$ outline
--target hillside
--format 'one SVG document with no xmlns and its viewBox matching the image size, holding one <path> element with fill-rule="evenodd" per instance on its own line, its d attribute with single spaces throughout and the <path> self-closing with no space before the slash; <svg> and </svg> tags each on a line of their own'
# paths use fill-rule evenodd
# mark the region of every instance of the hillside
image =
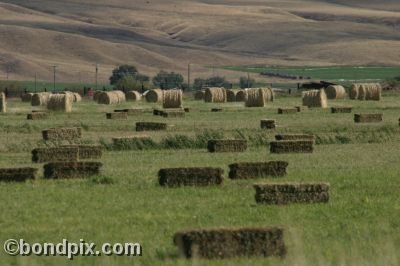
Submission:
<svg viewBox="0 0 400 266">
<path fill-rule="evenodd" d="M 284 1 L 276 0 L 174 0 L 170 1 L 152 0 L 125 1 L 121 0 L 64 0 L 12 0 L 0 2 L 0 78 L 5 78 L 7 70 L 11 79 L 33 79 L 36 73 L 38 79 L 52 80 L 52 65 L 57 65 L 58 79 L 91 81 L 94 77 L 95 64 L 99 63 L 100 79 L 106 80 L 112 68 L 121 63 L 134 63 L 143 73 L 154 74 L 161 69 L 178 71 L 185 73 L 188 63 L 193 64 L 194 75 L 211 74 L 200 65 L 274 64 L 291 65 L 374 64 L 398 65 L 400 61 L 400 3 L 394 0 L 377 1 L 343 0 L 320 1 L 288 0 Z"/>
</svg>

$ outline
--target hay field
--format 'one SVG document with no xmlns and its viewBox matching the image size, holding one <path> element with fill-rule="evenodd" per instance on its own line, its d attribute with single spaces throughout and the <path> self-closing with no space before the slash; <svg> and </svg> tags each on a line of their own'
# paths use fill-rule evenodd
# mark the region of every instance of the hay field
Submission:
<svg viewBox="0 0 400 266">
<path fill-rule="evenodd" d="M 191 108 L 184 118 L 163 118 L 152 114 L 150 109 L 161 105 L 141 102 L 127 102 L 109 106 L 99 105 L 86 99 L 74 104 L 72 113 L 49 114 L 49 120 L 26 121 L 26 114 L 33 109 L 28 103 L 12 100 L 8 102 L 8 114 L 0 114 L 0 167 L 32 166 L 30 152 L 33 148 L 46 146 L 41 139 L 41 130 L 53 127 L 82 127 L 82 142 L 90 144 L 100 143 L 108 147 L 101 161 L 104 165 L 102 175 L 85 180 L 37 180 L 19 184 L 0 183 L 0 239 L 23 238 L 30 242 L 58 242 L 66 237 L 70 242 L 82 239 L 100 244 L 104 242 L 140 242 L 143 247 L 143 257 L 76 257 L 73 265 L 298 265 L 397 265 L 399 261 L 400 235 L 399 161 L 400 135 L 399 123 L 400 95 L 385 93 L 381 102 L 341 100 L 329 102 L 329 106 L 353 106 L 352 114 L 331 114 L 328 109 L 311 109 L 295 114 L 277 115 L 277 107 L 292 107 L 301 104 L 301 95 L 279 97 L 264 108 L 244 108 L 243 103 L 207 103 L 184 99 L 184 107 Z M 188 260 L 179 258 L 177 249 L 172 242 L 173 233 L 182 229 L 227 226 L 264 226 L 279 225 L 285 228 L 285 240 L 288 247 L 288 256 L 282 260 L 274 258 L 242 258 L 226 260 Z M 224 168 L 227 178 L 229 164 L 245 161 L 256 162 L 266 160 L 288 160 L 288 176 L 277 179 L 266 179 L 233 181 L 226 178 L 220 187 L 166 189 L 157 184 L 157 175 L 159 168 L 208 166 Z M 321 181 L 331 183 L 331 198 L 328 204 L 273 206 L 255 204 L 253 184 L 264 181 Z M 165 132 L 145 132 L 156 144 L 142 146 L 143 150 L 117 151 L 111 145 L 112 137 L 136 135 L 134 124 L 139 121 L 166 122 L 172 126 Z M 316 134 L 316 144 L 313 154 L 269 154 L 269 144 L 277 133 L 295 133 Z M 209 136 L 217 138 L 247 138 L 249 147 L 245 153 L 231 153 L 211 154 L 202 145 Z M 1 254 L 0 265 L 71 265 L 65 257 L 12 257 Z M 105 113 L 114 109 L 143 107 L 146 111 L 143 115 L 131 116 L 126 120 L 106 120 Z M 360 113 L 384 113 L 382 124 L 353 124 L 353 113 Z M 276 119 L 278 128 L 272 132 L 260 129 L 260 119 Z M 213 107 L 223 107 L 223 112 L 209 112 Z"/>
</svg>

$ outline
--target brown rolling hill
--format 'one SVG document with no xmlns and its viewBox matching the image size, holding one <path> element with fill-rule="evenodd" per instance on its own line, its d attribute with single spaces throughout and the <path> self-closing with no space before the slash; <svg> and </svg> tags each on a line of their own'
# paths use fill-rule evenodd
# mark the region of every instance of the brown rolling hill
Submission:
<svg viewBox="0 0 400 266">
<path fill-rule="evenodd" d="M 0 78 L 5 77 L 7 71 L 11 79 L 32 79 L 36 74 L 39 79 L 52 80 L 52 65 L 57 65 L 57 78 L 68 81 L 92 80 L 96 62 L 99 63 L 100 80 L 107 80 L 112 68 L 119 64 L 127 63 L 136 65 L 142 73 L 153 74 L 161 69 L 178 71 L 184 74 L 188 64 L 192 64 L 193 76 L 211 73 L 202 66 L 217 65 L 265 64 L 270 65 L 332 65 L 349 64 L 366 65 L 371 64 L 400 65 L 400 2 L 396 0 L 373 1 L 351 0 L 310 1 L 302 0 L 164 0 L 10 0 L 0 2 Z"/>
</svg>

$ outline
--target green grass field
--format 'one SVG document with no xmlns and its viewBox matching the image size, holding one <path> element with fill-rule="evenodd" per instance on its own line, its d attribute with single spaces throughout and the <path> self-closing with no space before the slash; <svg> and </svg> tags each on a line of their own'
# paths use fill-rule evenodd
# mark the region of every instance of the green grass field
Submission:
<svg viewBox="0 0 400 266">
<path fill-rule="evenodd" d="M 44 180 L 40 170 L 37 180 L 21 184 L 0 183 L 0 241 L 23 238 L 28 242 L 60 242 L 64 237 L 73 243 L 82 239 L 99 244 L 106 242 L 140 242 L 143 248 L 143 257 L 75 257 L 73 265 L 398 265 L 400 261 L 400 189 L 399 174 L 400 124 L 400 94 L 384 95 L 381 102 L 370 102 L 343 100 L 329 101 L 329 106 L 352 106 L 355 112 L 376 112 L 385 114 L 383 123 L 353 124 L 353 114 L 330 114 L 329 110 L 311 109 L 300 113 L 283 115 L 277 114 L 277 107 L 290 107 L 302 104 L 300 96 L 280 97 L 266 108 L 244 108 L 243 103 L 211 104 L 186 99 L 184 105 L 191 108 L 184 118 L 165 118 L 153 116 L 149 110 L 158 105 L 142 103 L 127 103 L 111 106 L 99 105 L 87 99 L 74 105 L 73 114 L 52 113 L 47 121 L 26 121 L 26 114 L 34 108 L 16 99 L 8 101 L 8 114 L 0 114 L 0 167 L 36 166 L 41 170 L 42 165 L 32 165 L 30 152 L 33 148 L 47 145 L 41 139 L 41 131 L 50 127 L 79 126 L 83 128 L 83 143 L 110 143 L 112 137 L 135 135 L 134 124 L 138 121 L 165 121 L 172 125 L 167 132 L 145 133 L 153 138 L 158 145 L 139 150 L 124 151 L 106 150 L 101 161 L 104 165 L 100 177 L 78 180 Z M 240 258 L 225 260 L 188 260 L 179 257 L 178 249 L 172 243 L 173 234 L 180 229 L 238 226 L 265 226 L 279 225 L 284 228 L 288 253 L 286 258 Z M 302 204 L 282 206 L 256 205 L 254 198 L 253 183 L 276 181 L 322 181 L 331 183 L 330 203 L 324 204 Z M 191 166 L 223 167 L 226 179 L 220 187 L 165 189 L 157 184 L 157 175 L 159 168 Z M 227 179 L 228 165 L 233 162 L 279 160 L 289 161 L 288 175 L 282 178 L 235 181 Z M 273 140 L 275 133 L 309 133 L 318 136 L 314 154 L 292 154 L 278 155 L 269 153 L 269 141 Z M 243 153 L 210 154 L 199 144 L 209 135 L 230 138 L 246 138 L 249 142 L 249 149 Z M 0 265 L 72 265 L 66 257 L 15 257 L 9 256 L 0 250 Z M 123 120 L 105 120 L 105 114 L 115 108 L 144 107 L 150 112 Z M 260 119 L 276 119 L 278 127 L 275 131 L 260 130 Z M 210 113 L 210 108 L 222 105 L 224 112 Z"/>
<path fill-rule="evenodd" d="M 313 66 L 297 67 L 291 67 L 281 66 L 277 67 L 267 66 L 269 67 L 261 66 L 224 66 L 223 69 L 245 72 L 258 73 L 264 72 L 275 73 L 282 73 L 306 77 L 310 77 L 316 79 L 339 81 L 346 82 L 344 81 L 367 80 L 380 80 L 391 79 L 400 75 L 400 67 L 396 66 L 390 67 L 392 66 L 321 66 L 317 67 Z"/>
</svg>

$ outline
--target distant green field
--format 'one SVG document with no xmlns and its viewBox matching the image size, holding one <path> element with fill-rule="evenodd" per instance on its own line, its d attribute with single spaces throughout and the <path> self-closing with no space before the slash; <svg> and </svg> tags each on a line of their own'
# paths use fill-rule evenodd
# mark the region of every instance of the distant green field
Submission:
<svg viewBox="0 0 400 266">
<path fill-rule="evenodd" d="M 263 66 L 223 66 L 222 69 L 245 72 L 258 73 L 264 72 L 275 73 L 288 74 L 306 77 L 310 77 L 316 79 L 340 81 L 361 80 L 379 80 L 390 79 L 400 75 L 400 67 L 384 66 L 329 66 L 315 67 L 311 66 L 295 67 L 285 67 Z"/>
</svg>

